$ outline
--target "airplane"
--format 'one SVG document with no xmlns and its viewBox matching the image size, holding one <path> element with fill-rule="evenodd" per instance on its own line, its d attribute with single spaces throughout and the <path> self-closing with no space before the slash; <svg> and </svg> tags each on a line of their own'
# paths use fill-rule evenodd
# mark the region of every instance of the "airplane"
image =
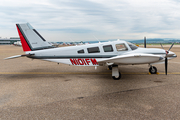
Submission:
<svg viewBox="0 0 180 120">
<path fill-rule="evenodd" d="M 157 73 L 157 68 L 152 65 L 156 64 L 160 64 L 165 63 L 165 73 L 167 76 L 167 70 L 168 60 L 178 57 L 175 53 L 170 51 L 174 44 L 173 43 L 169 49 L 170 50 L 166 50 L 165 51 L 162 45 L 163 49 L 151 48 L 141 48 L 129 42 L 121 40 L 114 41 L 110 42 L 106 42 L 77 46 L 59 47 L 55 47 L 50 44 L 28 23 L 24 23 L 26 24 L 16 24 L 17 30 L 19 34 L 22 45 L 22 47 L 25 53 L 24 55 L 18 55 L 6 58 L 4 59 L 9 59 L 21 57 L 27 57 L 33 59 L 38 59 L 42 60 L 71 65 L 80 66 L 95 66 L 96 69 L 98 65 L 99 66 L 107 66 L 111 71 L 112 69 L 112 77 L 114 80 L 118 80 L 121 78 L 121 74 L 118 68 L 119 65 L 132 65 L 147 64 L 150 66 L 149 71 L 152 75 Z"/>
<path fill-rule="evenodd" d="M 18 46 L 22 46 L 21 42 L 19 41 L 13 43 L 15 44 L 13 45 Z"/>
</svg>

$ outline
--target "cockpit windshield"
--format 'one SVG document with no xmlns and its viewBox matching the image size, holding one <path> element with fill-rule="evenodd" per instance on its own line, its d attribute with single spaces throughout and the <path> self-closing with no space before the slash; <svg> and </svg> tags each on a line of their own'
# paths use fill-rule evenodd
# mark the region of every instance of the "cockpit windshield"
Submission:
<svg viewBox="0 0 180 120">
<path fill-rule="evenodd" d="M 127 43 L 132 50 L 134 50 L 138 48 L 137 46 L 129 42 L 127 42 Z"/>
</svg>

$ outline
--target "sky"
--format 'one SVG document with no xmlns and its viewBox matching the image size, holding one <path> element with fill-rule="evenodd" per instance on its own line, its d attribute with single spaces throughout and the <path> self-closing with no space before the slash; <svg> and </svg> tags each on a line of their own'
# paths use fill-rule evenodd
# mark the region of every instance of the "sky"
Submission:
<svg viewBox="0 0 180 120">
<path fill-rule="evenodd" d="M 130 40 L 143 39 L 145 35 L 148 38 L 180 38 L 180 0 L 0 0 L 0 38 L 18 37 L 18 35 L 15 24 L 20 23 L 29 23 L 48 41 L 90 41 L 115 39 L 125 39 Z"/>
</svg>

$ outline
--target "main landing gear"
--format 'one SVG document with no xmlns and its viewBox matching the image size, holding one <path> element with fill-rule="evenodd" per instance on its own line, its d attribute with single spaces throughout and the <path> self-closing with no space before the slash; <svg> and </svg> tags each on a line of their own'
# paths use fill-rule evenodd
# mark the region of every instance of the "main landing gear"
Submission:
<svg viewBox="0 0 180 120">
<path fill-rule="evenodd" d="M 109 70 L 112 70 L 112 78 L 115 80 L 119 80 L 121 77 L 121 73 L 119 72 L 118 65 L 111 65 L 113 66 L 108 66 Z"/>
<path fill-rule="evenodd" d="M 121 73 L 119 72 L 118 65 L 111 65 L 113 66 L 108 66 L 109 70 L 112 70 L 112 78 L 115 80 L 120 80 L 121 78 Z M 149 71 L 151 74 L 157 74 L 157 68 L 154 66 L 150 66 Z"/>
<path fill-rule="evenodd" d="M 157 74 L 157 68 L 154 66 L 150 66 L 149 71 L 151 74 Z"/>
</svg>

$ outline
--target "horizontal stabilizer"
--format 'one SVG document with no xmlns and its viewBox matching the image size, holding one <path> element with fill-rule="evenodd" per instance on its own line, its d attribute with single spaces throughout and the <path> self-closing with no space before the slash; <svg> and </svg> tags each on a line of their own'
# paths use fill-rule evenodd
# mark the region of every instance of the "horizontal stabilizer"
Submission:
<svg viewBox="0 0 180 120">
<path fill-rule="evenodd" d="M 20 58 L 18 57 L 30 56 L 35 55 L 33 54 L 26 54 L 22 55 L 19 55 L 13 56 L 6 58 L 5 59 L 5 60 L 9 59 Z"/>
</svg>

